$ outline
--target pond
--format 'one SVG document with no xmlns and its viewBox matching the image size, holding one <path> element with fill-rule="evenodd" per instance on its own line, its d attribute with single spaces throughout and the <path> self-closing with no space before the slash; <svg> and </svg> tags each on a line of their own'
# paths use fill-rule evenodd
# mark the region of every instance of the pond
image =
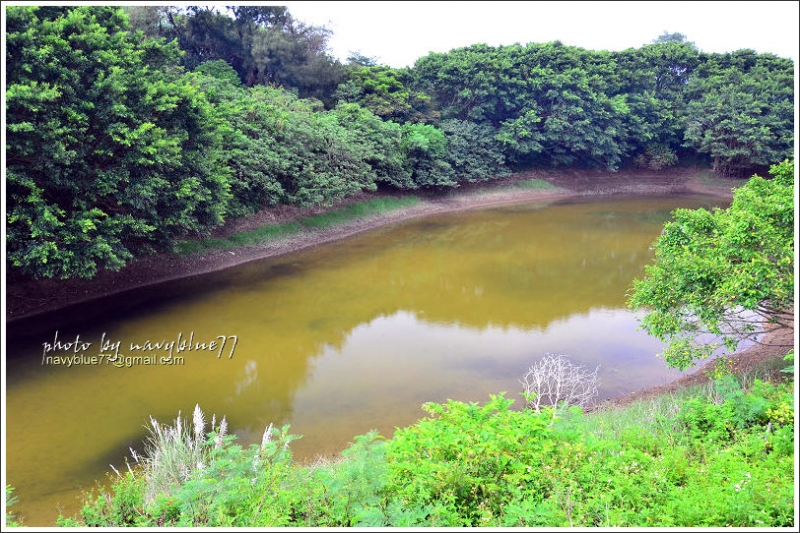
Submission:
<svg viewBox="0 0 800 533">
<path fill-rule="evenodd" d="M 373 230 L 336 243 L 207 275 L 127 293 L 10 325 L 7 349 L 7 477 L 20 501 L 13 509 L 30 525 L 52 525 L 60 506 L 67 515 L 79 510 L 81 489 L 91 489 L 113 466 L 124 467 L 129 446 L 141 450 L 149 417 L 171 424 L 179 411 L 189 416 L 196 403 L 209 415 L 225 416 L 242 445 L 258 441 L 268 423 L 291 424 L 291 432 L 304 437 L 291 445 L 298 460 L 339 452 L 356 436 L 375 428 L 385 436 L 423 416 L 421 403 L 454 400 L 482 402 L 501 390 L 522 405 L 520 379 L 530 365 L 549 352 L 567 355 L 574 362 L 599 371 L 601 400 L 671 381 L 680 375 L 657 357 L 663 345 L 638 330 L 637 317 L 625 307 L 627 291 L 653 257 L 649 248 L 673 208 L 718 205 L 721 199 L 693 196 L 598 199 L 521 205 L 440 215 Z M 120 353 L 116 365 L 104 354 Z"/>
</svg>

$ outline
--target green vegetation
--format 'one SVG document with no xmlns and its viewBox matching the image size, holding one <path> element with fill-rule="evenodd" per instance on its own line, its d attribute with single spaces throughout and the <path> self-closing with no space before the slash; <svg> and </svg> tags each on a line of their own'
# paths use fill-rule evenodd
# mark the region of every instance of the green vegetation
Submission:
<svg viewBox="0 0 800 533">
<path fill-rule="evenodd" d="M 324 99 L 335 89 L 342 77 L 342 66 L 326 54 L 326 44 L 331 32 L 324 28 L 307 25 L 294 19 L 286 7 L 276 6 L 229 6 L 224 8 L 213 6 L 162 7 L 148 6 L 131 6 L 124 9 L 130 18 L 132 29 L 141 31 L 150 38 L 161 38 L 177 44 L 185 52 L 179 63 L 189 71 L 207 62 L 225 61 L 234 69 L 236 77 L 246 86 L 269 85 L 288 87 L 304 98 L 313 97 Z"/>
<path fill-rule="evenodd" d="M 127 31 L 127 20 L 120 8 L 91 6 L 39 8 L 26 6 L 7 10 L 7 169 L 7 247 L 9 264 L 39 277 L 92 277 L 101 268 L 118 269 L 135 256 L 133 250 L 144 252 L 158 248 L 180 237 L 222 223 L 229 195 L 228 170 L 223 163 L 218 114 L 180 69 L 173 68 L 181 54 L 176 46 L 145 40 Z"/>
<path fill-rule="evenodd" d="M 721 54 L 701 52 L 681 34 L 664 34 L 643 47 L 619 52 L 590 51 L 557 42 L 507 46 L 474 45 L 420 58 L 412 69 L 390 69 L 361 56 L 344 66 L 326 55 L 327 30 L 301 24 L 282 7 L 198 7 L 14 6 L 7 8 L 6 90 L 7 146 L 7 266 L 17 274 L 33 277 L 91 277 L 103 269 L 118 269 L 140 255 L 177 248 L 184 252 L 246 245 L 414 204 L 415 198 L 377 201 L 221 239 L 184 240 L 206 235 L 225 220 L 277 205 L 321 206 L 376 187 L 444 190 L 505 175 L 518 168 L 589 167 L 614 171 L 628 164 L 657 171 L 686 161 L 708 164 L 719 177 L 744 177 L 794 155 L 793 61 L 747 50 Z M 714 366 L 712 387 L 679 397 L 667 396 L 621 410 L 584 415 L 577 406 L 518 411 L 502 393 L 483 405 L 450 401 L 424 405 L 428 416 L 387 440 L 373 433 L 361 436 L 335 461 L 303 466 L 292 462 L 288 429 L 267 428 L 261 443 L 243 449 L 212 419 L 210 433 L 199 407 L 190 426 L 178 419 L 172 428 L 154 422 L 145 453 L 105 491 L 89 498 L 79 517 L 61 519 L 63 525 L 112 526 L 415 526 L 794 526 L 794 400 L 790 382 L 737 381 L 724 361 Z M 737 191 L 727 210 L 678 210 L 655 245 L 656 261 L 635 284 L 630 306 L 649 309 L 643 328 L 670 343 L 665 359 L 683 369 L 715 347 L 697 336 L 709 332 L 730 349 L 765 323 L 789 326 L 794 294 L 794 162 L 787 160 L 770 168 L 771 181 L 755 176 Z M 529 180 L 518 187 L 548 188 L 542 180 Z"/>
<path fill-rule="evenodd" d="M 181 241 L 176 244 L 176 252 L 184 254 L 188 254 L 210 249 L 228 249 L 242 246 L 255 245 L 275 240 L 300 231 L 306 228 L 323 228 L 370 216 L 411 207 L 419 203 L 419 198 L 411 196 L 399 198 L 393 198 L 389 197 L 373 199 L 349 205 L 343 208 L 317 215 L 301 218 L 297 221 L 278 224 L 266 225 L 254 230 L 236 233 L 226 238 L 208 238 L 190 241 Z"/>
<path fill-rule="evenodd" d="M 655 264 L 646 267 L 645 277 L 634 282 L 630 304 L 633 309 L 646 308 L 650 311 L 642 320 L 642 325 L 648 332 L 669 343 L 664 356 L 670 365 L 684 369 L 698 358 L 706 357 L 721 343 L 732 351 L 742 339 L 752 338 L 762 332 L 764 325 L 791 327 L 793 314 L 794 280 L 794 162 L 787 160 L 771 168 L 772 180 L 755 176 L 735 192 L 731 206 L 724 210 L 677 210 L 655 244 Z M 697 336 L 707 332 L 718 339 L 715 343 Z"/>
<path fill-rule="evenodd" d="M 288 429 L 267 428 L 261 443 L 243 449 L 227 434 L 224 420 L 208 434 L 202 412 L 196 408 L 192 423 L 180 422 L 169 428 L 153 422 L 150 441 L 143 457 L 134 456 L 134 467 L 116 477 L 110 488 L 89 497 L 78 518 L 60 518 L 60 525 L 85 526 L 449 526 L 541 526 L 790 527 L 794 525 L 794 400 L 791 382 L 773 383 L 723 373 L 709 385 L 586 415 L 577 407 L 544 408 L 541 412 L 511 410 L 513 401 L 499 394 L 483 405 L 451 401 L 423 406 L 428 416 L 385 440 L 373 432 L 357 437 L 340 458 L 304 465 L 292 462 Z"/>
<path fill-rule="evenodd" d="M 581 408 L 595 389 L 596 375 L 557 357 L 545 359 L 525 376 L 523 396 L 529 409 L 514 410 L 503 392 L 484 404 L 451 401 L 423 405 L 426 417 L 386 439 L 374 432 L 357 437 L 338 459 L 300 465 L 292 461 L 290 428 L 267 428 L 260 443 L 243 448 L 227 432 L 227 420 L 208 425 L 198 405 L 189 424 L 179 417 L 171 428 L 151 420 L 151 436 L 142 455 L 133 452 L 133 463 L 108 486 L 88 496 L 79 516 L 59 518 L 62 526 L 401 526 L 756 527 L 794 527 L 794 352 L 784 358 L 793 365 L 762 375 L 737 373 L 731 358 L 719 358 L 707 372 L 710 384 L 587 414 Z M 791 309 L 793 254 L 789 254 L 794 211 L 786 205 L 786 190 L 793 190 L 793 164 L 788 161 L 772 167 L 773 180 L 754 177 L 737 192 L 730 208 L 713 212 L 678 210 L 658 241 L 655 266 L 647 270 L 667 278 L 653 294 L 669 293 L 668 311 L 676 301 L 707 302 L 709 313 L 699 304 L 692 317 L 677 310 L 675 317 L 712 329 L 713 320 L 730 320 L 728 309 L 770 309 L 769 318 Z M 338 222 L 337 217 L 321 219 L 309 225 Z M 722 336 L 738 332 L 715 326 Z M 696 332 L 684 326 L 680 332 Z"/>
<path fill-rule="evenodd" d="M 5 488 L 5 522 L 7 526 L 12 527 L 18 527 L 22 525 L 22 524 L 18 522 L 14 514 L 10 511 L 10 507 L 17 503 L 18 501 L 17 497 L 13 495 L 14 488 L 10 485 L 6 485 Z"/>
<path fill-rule="evenodd" d="M 201 252 L 205 250 L 222 249 L 230 249 L 242 246 L 256 245 L 278 239 L 297 232 L 301 230 L 301 225 L 296 222 L 289 222 L 280 224 L 266 225 L 254 230 L 239 232 L 232 235 L 226 238 L 204 238 L 199 240 L 181 241 L 175 244 L 175 251 L 181 254 L 189 254 Z"/>
<path fill-rule="evenodd" d="M 357 219 L 411 207 L 419 203 L 419 198 L 410 196 L 399 198 L 378 198 L 353 204 L 341 209 L 322 214 L 304 218 L 300 220 L 301 224 L 308 227 L 322 228 Z"/>
<path fill-rule="evenodd" d="M 557 190 L 558 187 L 542 179 L 532 179 L 520 181 L 514 184 L 515 187 L 526 189 L 541 190 Z"/>
<path fill-rule="evenodd" d="M 173 249 L 177 241 L 206 236 L 226 220 L 280 204 L 303 206 L 329 205 L 342 198 L 381 186 L 403 190 L 430 189 L 441 192 L 467 183 L 487 181 L 521 168 L 588 167 L 614 171 L 627 165 L 656 170 L 684 163 L 710 165 L 718 175 L 741 177 L 766 170 L 769 164 L 793 155 L 793 61 L 747 50 L 721 54 L 701 52 L 681 34 L 665 34 L 640 48 L 616 52 L 586 50 L 556 42 L 506 46 L 475 45 L 421 57 L 413 68 L 391 69 L 357 53 L 345 66 L 325 53 L 330 31 L 296 21 L 285 7 L 254 6 L 204 7 L 11 6 L 7 10 L 7 265 L 15 275 L 33 277 L 92 277 L 101 269 L 118 269 L 141 255 Z"/>
</svg>

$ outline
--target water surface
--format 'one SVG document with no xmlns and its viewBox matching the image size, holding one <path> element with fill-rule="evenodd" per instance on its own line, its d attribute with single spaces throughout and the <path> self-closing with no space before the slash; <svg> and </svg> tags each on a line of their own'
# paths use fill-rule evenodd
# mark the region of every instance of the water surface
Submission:
<svg viewBox="0 0 800 533">
<path fill-rule="evenodd" d="M 91 488 L 110 468 L 124 466 L 129 446 L 140 449 L 149 415 L 167 423 L 199 404 L 206 413 L 224 414 L 242 444 L 258 441 L 268 423 L 288 424 L 303 438 L 292 445 L 299 460 L 340 451 L 357 435 L 377 428 L 384 436 L 422 416 L 421 403 L 449 399 L 482 402 L 501 390 L 518 399 L 522 374 L 546 352 L 561 353 L 593 369 L 600 364 L 600 400 L 670 381 L 679 375 L 656 357 L 663 346 L 637 329 L 636 316 L 625 308 L 625 294 L 653 256 L 649 248 L 673 208 L 710 206 L 719 201 L 703 197 L 673 196 L 661 198 L 626 198 L 514 206 L 436 216 L 383 228 L 310 250 L 118 296 L 10 327 L 7 360 L 7 474 L 21 502 L 14 508 L 30 526 L 54 522 L 59 504 L 67 514 L 78 510 L 80 490 Z M 153 356 L 157 363 L 116 366 L 103 361 L 75 366 L 42 362 L 45 343 L 54 344 L 56 330 L 62 343 L 79 339 L 93 344 L 81 353 L 89 357 L 99 355 L 101 338 L 121 343 L 120 352 L 127 356 Z M 172 364 L 159 364 L 165 350 L 132 350 L 130 345 L 179 339 L 208 343 L 226 338 L 226 350 L 173 351 Z M 50 351 L 49 355 L 75 355 L 73 350 Z M 238 339 L 231 358 L 232 336 Z"/>
</svg>

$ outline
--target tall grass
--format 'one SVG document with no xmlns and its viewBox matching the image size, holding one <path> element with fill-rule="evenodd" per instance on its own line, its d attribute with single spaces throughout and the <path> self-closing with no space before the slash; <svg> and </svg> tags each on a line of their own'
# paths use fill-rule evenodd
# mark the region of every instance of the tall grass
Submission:
<svg viewBox="0 0 800 533">
<path fill-rule="evenodd" d="M 400 198 L 378 198 L 350 205 L 344 208 L 313 216 L 304 217 L 296 221 L 266 225 L 256 229 L 237 233 L 225 238 L 207 238 L 196 240 L 182 241 L 176 244 L 175 251 L 180 254 L 191 254 L 216 249 L 229 249 L 244 246 L 260 244 L 276 240 L 283 237 L 300 232 L 304 229 L 321 229 L 366 217 L 403 209 L 416 205 L 420 200 L 416 197 L 409 196 Z"/>
<path fill-rule="evenodd" d="M 194 472 L 204 470 L 211 461 L 211 452 L 214 448 L 203 445 L 206 441 L 206 424 L 204 415 L 200 407 L 196 404 L 193 414 L 191 427 L 181 419 L 180 411 L 172 426 L 162 425 L 151 416 L 149 430 L 150 434 L 146 443 L 144 457 L 140 459 L 135 451 L 131 450 L 133 458 L 141 467 L 141 471 L 147 482 L 146 501 L 153 501 L 158 494 L 169 494 L 171 488 L 179 486 L 189 480 Z M 211 430 L 219 429 L 214 438 L 218 447 L 227 433 L 227 423 L 224 416 L 219 427 L 215 429 L 216 419 L 214 415 L 211 422 Z"/>
</svg>

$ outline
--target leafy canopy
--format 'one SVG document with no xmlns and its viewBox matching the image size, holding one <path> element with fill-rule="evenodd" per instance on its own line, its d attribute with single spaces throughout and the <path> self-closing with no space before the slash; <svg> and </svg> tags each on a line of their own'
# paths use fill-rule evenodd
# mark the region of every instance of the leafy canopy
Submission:
<svg viewBox="0 0 800 533">
<path fill-rule="evenodd" d="M 6 91 L 7 145 L 7 247 L 9 264 L 37 277 L 92 277 L 100 268 L 119 269 L 135 256 L 147 250 L 167 248 L 174 238 L 221 224 L 229 194 L 228 171 L 223 165 L 217 114 L 178 65 L 181 53 L 176 46 L 142 38 L 142 34 L 129 32 L 127 18 L 120 8 L 95 6 L 48 9 L 31 6 L 15 6 L 7 10 Z"/>
<path fill-rule="evenodd" d="M 649 333 L 669 343 L 664 355 L 670 366 L 686 369 L 696 359 L 708 356 L 721 343 L 734 350 L 740 340 L 757 338 L 761 326 L 771 323 L 787 327 L 793 310 L 794 276 L 794 162 L 787 160 L 769 169 L 774 179 L 768 180 L 755 175 L 735 193 L 731 206 L 724 210 L 676 210 L 672 221 L 668 222 L 654 246 L 655 263 L 646 267 L 644 279 L 635 280 L 629 304 L 632 309 L 648 308 L 650 312 L 642 319 L 642 326 Z M 701 343 L 697 336 L 702 333 L 710 333 L 716 337 L 715 342 Z"/>
</svg>

